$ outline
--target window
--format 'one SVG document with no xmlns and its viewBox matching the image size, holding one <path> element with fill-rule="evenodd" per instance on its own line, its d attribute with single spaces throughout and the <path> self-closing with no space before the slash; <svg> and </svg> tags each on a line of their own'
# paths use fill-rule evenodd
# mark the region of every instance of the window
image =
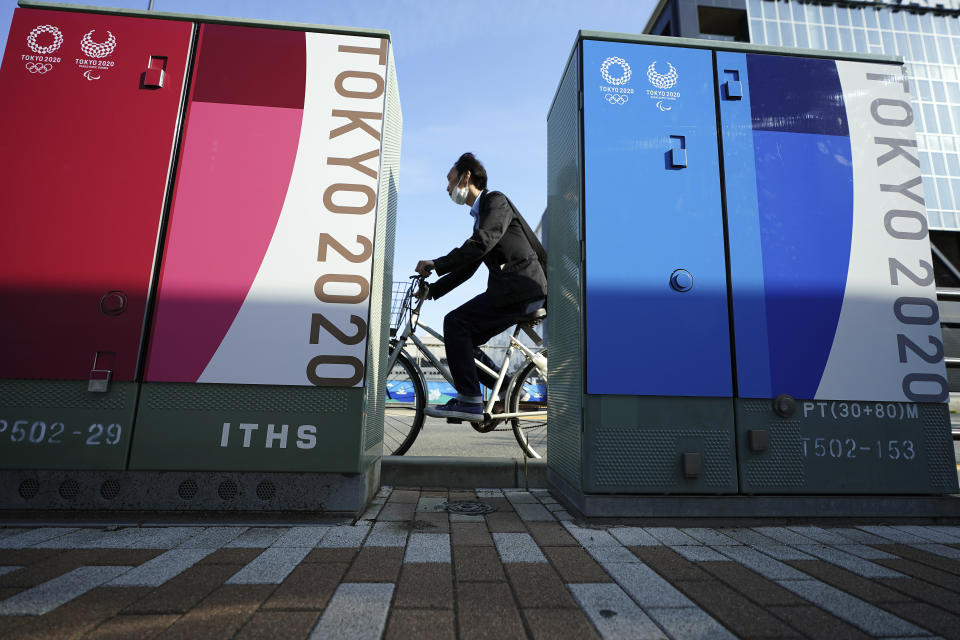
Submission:
<svg viewBox="0 0 960 640">
<path fill-rule="evenodd" d="M 933 252 L 935 282 L 937 287 L 956 288 L 960 287 L 960 280 L 957 276 L 957 265 L 960 265 L 960 233 L 948 231 L 930 231 L 930 241 L 939 251 Z"/>
<path fill-rule="evenodd" d="M 742 42 L 750 42 L 747 23 L 747 15 L 745 10 L 703 6 L 698 6 L 698 12 L 699 30 L 702 35 L 719 36 L 725 39 Z"/>
</svg>

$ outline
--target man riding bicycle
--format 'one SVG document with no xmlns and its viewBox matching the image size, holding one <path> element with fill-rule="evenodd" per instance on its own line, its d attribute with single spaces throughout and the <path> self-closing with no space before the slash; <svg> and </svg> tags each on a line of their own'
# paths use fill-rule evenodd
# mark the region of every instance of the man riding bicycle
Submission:
<svg viewBox="0 0 960 640">
<path fill-rule="evenodd" d="M 545 251 L 527 223 L 505 195 L 496 191 L 487 191 L 487 176 L 484 166 L 470 153 L 464 153 L 448 173 L 446 191 L 455 204 L 470 206 L 470 214 L 474 218 L 473 233 L 461 246 L 438 258 L 418 261 L 416 272 L 425 278 L 434 270 L 442 277 L 429 287 L 429 298 L 436 300 L 469 279 L 483 262 L 489 270 L 487 290 L 447 314 L 444 320 L 444 337 L 447 359 L 457 395 L 445 404 L 425 408 L 426 415 L 479 422 L 483 420 L 482 396 L 474 349 L 543 306 L 546 301 Z"/>
</svg>

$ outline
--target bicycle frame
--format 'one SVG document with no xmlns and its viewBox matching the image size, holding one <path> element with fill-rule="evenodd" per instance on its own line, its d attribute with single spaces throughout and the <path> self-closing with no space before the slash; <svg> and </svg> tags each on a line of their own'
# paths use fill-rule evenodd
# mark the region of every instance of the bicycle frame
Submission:
<svg viewBox="0 0 960 640">
<path fill-rule="evenodd" d="M 510 339 L 510 344 L 505 353 L 499 372 L 490 368 L 478 359 L 473 360 L 479 368 L 490 375 L 497 376 L 497 381 L 484 407 L 484 415 L 491 420 L 501 420 L 522 417 L 528 418 L 537 417 L 546 417 L 547 410 L 492 414 L 494 405 L 507 374 L 507 370 L 514 350 L 519 350 L 525 355 L 525 361 L 532 361 L 541 373 L 546 373 L 546 361 L 541 352 L 534 352 L 517 340 L 521 327 L 517 325 Z M 425 294 L 415 305 L 406 303 L 410 313 L 403 330 L 396 339 L 394 352 L 388 360 L 387 371 L 391 371 L 408 340 L 412 341 L 444 378 L 448 382 L 453 385 L 452 375 L 449 371 L 415 333 L 418 325 L 443 344 L 443 336 L 427 325 L 419 323 L 420 310 L 426 298 Z M 518 381 L 515 377 L 510 383 L 504 395 L 505 399 L 510 397 Z M 413 286 L 417 285 L 423 279 L 418 279 Z M 414 297 L 411 293 L 407 295 L 410 299 Z"/>
</svg>

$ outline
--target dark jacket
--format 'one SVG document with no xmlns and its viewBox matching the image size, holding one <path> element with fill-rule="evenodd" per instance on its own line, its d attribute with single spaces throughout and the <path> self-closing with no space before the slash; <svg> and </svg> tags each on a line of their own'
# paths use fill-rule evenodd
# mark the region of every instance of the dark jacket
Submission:
<svg viewBox="0 0 960 640">
<path fill-rule="evenodd" d="M 487 291 L 504 304 L 534 300 L 547 296 L 546 277 L 536 254 L 527 238 L 517 212 L 512 207 L 506 196 L 496 191 L 485 191 L 479 196 L 478 223 L 472 236 L 461 246 L 434 261 L 434 269 L 441 278 L 431 286 L 430 297 L 435 299 L 444 295 L 471 277 L 482 263 L 486 265 L 489 271 Z"/>
</svg>

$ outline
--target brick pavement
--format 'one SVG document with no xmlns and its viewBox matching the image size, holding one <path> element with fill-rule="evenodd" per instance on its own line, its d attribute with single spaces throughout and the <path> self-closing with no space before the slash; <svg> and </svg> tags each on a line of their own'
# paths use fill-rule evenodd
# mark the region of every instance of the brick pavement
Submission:
<svg viewBox="0 0 960 640">
<path fill-rule="evenodd" d="M 0 638 L 238 638 L 676 638 L 960 638 L 960 526 L 761 526 L 749 528 L 647 527 L 577 523 L 546 491 L 385 488 L 357 523 L 285 527 L 200 526 L 132 527 L 113 530 L 74 527 L 0 528 Z M 484 516 L 449 515 L 442 503 L 478 499 L 498 509 Z"/>
</svg>

